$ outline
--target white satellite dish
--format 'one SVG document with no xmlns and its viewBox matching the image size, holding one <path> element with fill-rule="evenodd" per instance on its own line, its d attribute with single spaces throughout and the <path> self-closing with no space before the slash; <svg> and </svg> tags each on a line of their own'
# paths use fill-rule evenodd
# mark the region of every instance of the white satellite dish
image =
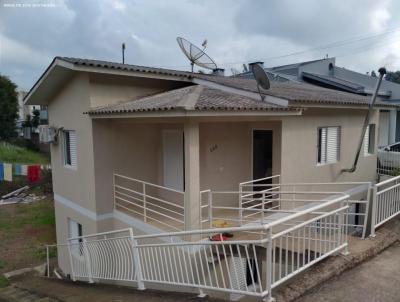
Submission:
<svg viewBox="0 0 400 302">
<path fill-rule="evenodd" d="M 195 64 L 204 68 L 213 70 L 217 69 L 217 65 L 216 64 L 204 51 L 207 45 L 207 40 L 206 40 L 202 43 L 203 49 L 201 49 L 188 41 L 185 39 L 181 37 L 177 37 L 177 40 L 178 44 L 182 51 L 189 60 L 191 65 L 191 72 L 193 72 L 194 63 Z"/>
<path fill-rule="evenodd" d="M 266 90 L 268 90 L 270 87 L 270 82 L 266 72 L 265 71 L 263 67 L 257 64 L 256 64 L 252 66 L 252 72 L 255 79 L 257 83 L 258 92 L 259 92 L 262 101 L 263 101 L 265 97 L 261 92 L 260 87 Z"/>
</svg>

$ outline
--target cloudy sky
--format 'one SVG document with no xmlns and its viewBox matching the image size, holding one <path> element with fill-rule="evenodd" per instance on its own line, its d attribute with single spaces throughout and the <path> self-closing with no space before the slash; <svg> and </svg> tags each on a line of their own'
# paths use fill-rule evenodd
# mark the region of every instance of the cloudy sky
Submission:
<svg viewBox="0 0 400 302">
<path fill-rule="evenodd" d="M 258 60 L 264 61 L 266 66 L 273 66 L 301 61 L 321 58 L 327 55 L 337 57 L 337 65 L 363 72 L 375 70 L 384 65 L 390 70 L 400 70 L 400 1 L 392 0 L 269 0 L 51 0 L 0 0 L 0 73 L 8 76 L 21 88 L 28 91 L 56 55 L 116 61 L 121 61 L 120 44 L 126 42 L 126 62 L 132 64 L 158 66 L 187 70 L 189 65 L 176 44 L 175 36 L 182 36 L 200 45 L 206 37 L 208 41 L 207 52 L 220 66 L 230 72 L 232 68 L 240 70 L 243 63 Z"/>
</svg>

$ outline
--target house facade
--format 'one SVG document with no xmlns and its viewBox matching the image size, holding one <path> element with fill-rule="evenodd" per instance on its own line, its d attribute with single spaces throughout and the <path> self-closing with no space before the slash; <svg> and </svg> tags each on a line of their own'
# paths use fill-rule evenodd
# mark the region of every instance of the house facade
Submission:
<svg viewBox="0 0 400 302">
<path fill-rule="evenodd" d="M 62 244 L 72 237 L 132 227 L 135 234 L 148 234 L 166 231 L 195 230 L 202 228 L 204 210 L 201 192 L 208 189 L 226 192 L 237 192 L 239 183 L 260 179 L 260 185 L 275 181 L 266 178 L 279 175 L 279 183 L 336 182 L 372 182 L 376 180 L 376 149 L 378 137 L 375 133 L 379 126 L 379 110 L 392 110 L 391 104 L 378 101 L 372 115 L 357 169 L 353 174 L 341 171 L 352 166 L 369 101 L 367 97 L 317 87 L 303 83 L 272 83 L 271 89 L 262 92 L 265 99 L 261 100 L 254 80 L 200 74 L 100 61 L 56 57 L 25 98 L 25 105 L 48 105 L 49 125 L 58 130 L 58 143 L 51 144 L 51 158 L 58 244 Z M 226 206 L 237 207 L 238 199 L 224 196 L 219 201 Z M 60 268 L 70 274 L 67 254 L 59 256 Z M 222 213 L 227 220 L 230 214 Z"/>
<path fill-rule="evenodd" d="M 336 65 L 335 57 L 318 60 L 309 61 L 279 66 L 265 68 L 272 80 L 281 81 L 305 82 L 310 84 L 360 95 L 371 96 L 375 88 L 377 78 L 369 74 L 364 74 L 347 69 Z M 383 109 L 380 115 L 380 122 L 378 140 L 378 146 L 381 147 L 394 143 L 400 140 L 400 122 L 399 111 L 396 109 L 389 110 Z M 400 100 L 400 84 L 394 83 L 389 81 L 383 80 L 378 95 L 378 99 L 391 103 L 398 103 Z M 246 72 L 238 76 L 248 78 L 253 76 L 251 72 Z M 260 65 L 264 62 L 258 62 Z"/>
</svg>

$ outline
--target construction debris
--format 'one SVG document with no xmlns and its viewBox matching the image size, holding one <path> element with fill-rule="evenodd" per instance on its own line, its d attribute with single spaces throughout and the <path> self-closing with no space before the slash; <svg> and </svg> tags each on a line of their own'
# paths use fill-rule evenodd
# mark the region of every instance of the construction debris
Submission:
<svg viewBox="0 0 400 302">
<path fill-rule="evenodd" d="M 2 196 L 2 199 L 0 199 L 0 205 L 12 204 L 21 203 L 30 203 L 36 201 L 41 200 L 45 198 L 45 196 L 38 196 L 34 194 L 27 194 L 25 191 L 29 189 L 29 186 L 24 186 L 12 192 Z"/>
<path fill-rule="evenodd" d="M 29 189 L 29 186 L 26 186 L 22 187 L 16 190 L 12 191 L 12 192 L 2 196 L 2 199 L 6 199 L 11 197 L 14 196 L 15 196 L 28 189 Z"/>
</svg>

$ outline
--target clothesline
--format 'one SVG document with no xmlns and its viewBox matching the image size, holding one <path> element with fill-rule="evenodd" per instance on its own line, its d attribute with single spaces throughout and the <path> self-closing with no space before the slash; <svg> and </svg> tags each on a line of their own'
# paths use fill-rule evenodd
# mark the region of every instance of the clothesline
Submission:
<svg viewBox="0 0 400 302">
<path fill-rule="evenodd" d="M 39 180 L 41 175 L 40 174 L 40 170 L 50 170 L 52 166 L 48 165 L 31 164 L 7 163 L 0 162 L 0 181 L 9 181 L 9 182 L 13 181 L 13 176 L 27 176 L 29 183 L 33 183 Z"/>
</svg>

